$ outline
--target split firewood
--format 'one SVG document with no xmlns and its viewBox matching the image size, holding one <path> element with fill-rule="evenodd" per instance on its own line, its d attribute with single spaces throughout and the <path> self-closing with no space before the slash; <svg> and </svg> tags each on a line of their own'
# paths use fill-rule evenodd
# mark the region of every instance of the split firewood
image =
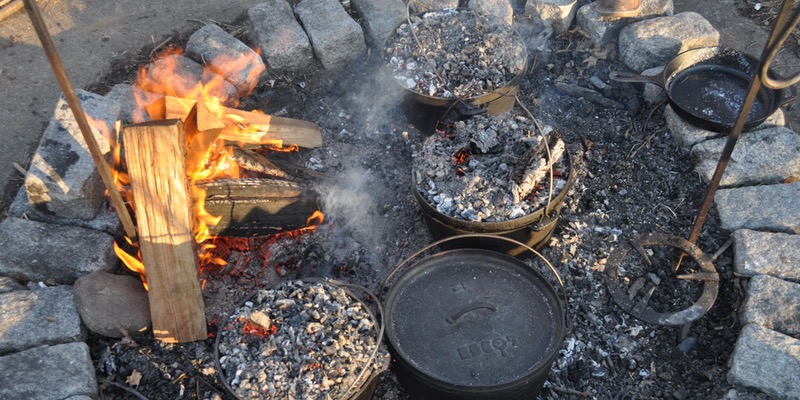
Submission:
<svg viewBox="0 0 800 400">
<path fill-rule="evenodd" d="M 211 234 L 237 237 L 258 236 L 295 230 L 307 226 L 309 217 L 318 209 L 319 196 L 316 192 L 296 182 L 273 179 L 237 179 L 233 180 L 217 180 L 197 182 L 195 186 L 206 191 L 205 210 L 212 215 L 222 216 L 218 224 L 209 228 Z"/>
<path fill-rule="evenodd" d="M 256 147 L 264 145 L 287 146 L 297 146 L 305 148 L 314 148 L 323 146 L 320 128 L 316 123 L 289 118 L 272 116 L 258 112 L 240 110 L 219 106 L 220 111 L 214 112 L 210 106 L 206 105 L 197 109 L 198 131 L 220 128 L 219 139 L 243 147 Z M 151 119 L 168 119 L 175 118 L 184 120 L 198 101 L 167 96 L 160 99 L 146 106 L 146 110 Z"/>
<path fill-rule="evenodd" d="M 269 177 L 284 179 L 290 178 L 290 176 L 284 171 L 277 167 L 263 156 L 251 150 L 247 150 L 238 148 L 234 148 L 232 157 L 239 167 L 246 170 L 263 174 Z"/>
<path fill-rule="evenodd" d="M 510 190 L 513 196 L 513 200 L 515 204 L 520 202 L 528 196 L 544 178 L 548 172 L 558 160 L 560 160 L 565 150 L 565 144 L 558 134 L 554 132 L 546 140 L 542 140 L 539 144 L 528 150 L 520 159 L 513 173 Z"/>
<path fill-rule="evenodd" d="M 138 230 L 139 244 L 149 290 L 148 295 L 155 338 L 166 342 L 187 342 L 207 339 L 205 312 L 201 289 L 197 276 L 198 267 L 194 241 L 192 208 L 185 168 L 186 140 L 182 122 L 173 119 L 128 126 L 123 129 L 126 161 L 130 178 Z"/>
</svg>

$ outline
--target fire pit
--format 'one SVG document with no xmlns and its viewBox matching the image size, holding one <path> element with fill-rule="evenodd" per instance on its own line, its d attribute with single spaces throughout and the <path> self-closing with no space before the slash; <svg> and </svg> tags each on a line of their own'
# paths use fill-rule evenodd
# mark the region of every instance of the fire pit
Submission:
<svg viewBox="0 0 800 400">
<path fill-rule="evenodd" d="M 662 398 L 722 397 L 724 390 L 719 386 L 727 369 L 723 354 L 729 354 L 736 336 L 726 334 L 736 329 L 735 304 L 742 294 L 731 284 L 730 261 L 721 261 L 720 306 L 712 308 L 704 319 L 693 326 L 690 336 L 693 340 L 677 350 L 673 330 L 639 323 L 609 301 L 602 277 L 604 265 L 621 238 L 634 232 L 686 229 L 694 201 L 692 195 L 703 186 L 670 136 L 663 133 L 664 120 L 660 112 L 640 112 L 597 106 L 590 97 L 576 98 L 557 91 L 559 83 L 566 82 L 592 89 L 589 77 L 604 79 L 609 68 L 619 63 L 575 32 L 554 38 L 549 50 L 538 54 L 529 74 L 523 74 L 519 84 L 519 98 L 544 125 L 554 126 L 569 149 L 553 170 L 565 174 L 560 177 L 546 175 L 538 193 L 552 193 L 551 207 L 560 203 L 561 214 L 549 214 L 559 220 L 542 252 L 564 276 L 572 326 L 544 384 L 543 397 L 573 396 L 607 398 L 619 396 Z M 303 172 L 288 180 L 293 187 L 297 177 L 312 176 L 313 189 L 323 201 L 326 223 L 301 235 L 217 240 L 217 249 L 228 264 L 224 269 L 200 271 L 210 335 L 226 334 L 218 328 L 242 299 L 281 280 L 326 276 L 359 283 L 374 289 L 386 275 L 388 267 L 433 241 L 420 207 L 436 207 L 426 199 L 415 200 L 415 195 L 427 195 L 428 186 L 420 192 L 411 167 L 421 153 L 431 132 L 409 124 L 396 98 L 385 98 L 386 86 L 396 87 L 397 82 L 375 78 L 386 66 L 383 61 L 356 63 L 351 69 L 332 74 L 315 65 L 302 74 L 284 74 L 268 69 L 259 87 L 237 107 L 319 123 L 325 146 L 305 148 L 275 157 L 273 152 L 259 152 L 270 161 L 288 160 Z M 185 396 L 207 399 L 226 392 L 214 364 L 212 340 L 167 346 L 152 339 L 151 333 L 133 333 L 124 341 L 91 335 L 89 341 L 100 379 L 122 384 L 140 373 L 141 383 L 127 383 L 152 400 Z M 495 153 L 474 151 L 465 133 L 467 124 L 488 116 L 467 119 L 453 140 L 435 132 L 440 144 L 461 140 L 460 145 L 443 154 L 443 170 L 451 178 L 473 171 L 470 162 Z M 380 378 L 375 397 L 401 400 L 407 396 L 391 370 Z M 610 85 L 594 92 L 628 105 L 638 102 L 638 94 Z M 719 225 L 711 222 L 700 242 L 704 249 L 721 245 Z M 546 208 L 547 200 L 539 199 L 526 215 L 511 220 L 520 220 Z M 463 147 L 468 151 L 457 154 L 468 156 L 462 165 L 453 165 L 452 156 Z M 484 225 L 509 221 L 475 221 L 447 216 L 462 223 Z M 122 396 L 120 389 L 105 385 L 106 396 Z M 476 140 L 476 149 L 493 149 L 488 140 Z M 105 83 L 119 83 L 128 75 L 107 77 Z M 226 186 L 217 186 L 211 194 L 221 197 Z M 548 189 L 559 180 L 567 181 L 561 189 Z M 543 134 L 536 126 L 527 128 L 537 137 Z M 450 135 L 446 124 L 439 129 Z"/>
</svg>

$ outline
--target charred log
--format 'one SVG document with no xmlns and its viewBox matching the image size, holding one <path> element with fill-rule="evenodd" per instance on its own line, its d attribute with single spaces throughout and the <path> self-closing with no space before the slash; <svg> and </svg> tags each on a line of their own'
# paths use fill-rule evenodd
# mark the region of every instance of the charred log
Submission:
<svg viewBox="0 0 800 400">
<path fill-rule="evenodd" d="M 239 179 L 235 180 L 219 180 L 198 182 L 195 186 L 206 190 L 205 208 L 210 215 L 221 216 L 220 223 L 210 228 L 210 234 L 239 237 L 258 236 L 296 230 L 306 226 L 311 215 L 319 209 L 318 204 L 319 197 L 316 192 L 296 182 L 273 179 Z"/>
</svg>

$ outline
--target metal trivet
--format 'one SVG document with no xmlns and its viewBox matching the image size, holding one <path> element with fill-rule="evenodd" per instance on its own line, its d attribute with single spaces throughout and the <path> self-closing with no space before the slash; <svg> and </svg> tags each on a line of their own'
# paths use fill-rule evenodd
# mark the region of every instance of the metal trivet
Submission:
<svg viewBox="0 0 800 400">
<path fill-rule="evenodd" d="M 618 247 L 611 253 L 605 268 L 605 281 L 609 292 L 616 303 L 631 315 L 648 323 L 662 325 L 685 325 L 703 316 L 711 307 L 714 303 L 718 293 L 719 277 L 709 257 L 693 244 L 686 240 L 672 235 L 660 233 L 650 233 L 631 240 L 629 244 L 624 244 Z M 701 296 L 688 308 L 674 312 L 657 312 L 649 303 L 658 286 L 650 282 L 645 283 L 639 290 L 626 289 L 624 280 L 628 278 L 633 282 L 630 276 L 621 273 L 623 262 L 631 249 L 637 250 L 648 266 L 654 266 L 645 249 L 649 246 L 666 246 L 675 248 L 685 253 L 700 266 L 700 272 L 680 275 L 674 271 L 670 271 L 675 279 L 686 280 L 702 280 L 704 284 Z"/>
<path fill-rule="evenodd" d="M 646 322 L 662 325 L 684 325 L 683 334 L 687 333 L 690 323 L 702 317 L 712 306 L 716 298 L 719 285 L 719 277 L 709 257 L 702 252 L 694 243 L 699 235 L 737 141 L 741 134 L 749 113 L 762 85 L 772 89 L 782 89 L 800 82 L 800 74 L 785 80 L 769 76 L 769 67 L 778 51 L 800 21 L 800 8 L 792 15 L 792 6 L 795 1 L 784 0 L 770 35 L 762 52 L 757 73 L 753 76 L 736 121 L 729 135 L 710 183 L 703 203 L 697 215 L 688 240 L 662 233 L 652 233 L 632 240 L 629 246 L 622 245 L 612 252 L 605 269 L 606 285 L 615 302 L 633 316 Z M 703 293 L 693 305 L 683 310 L 671 313 L 658 313 L 648 305 L 656 287 L 652 286 L 646 288 L 643 296 L 637 302 L 633 301 L 633 292 L 630 296 L 622 290 L 621 264 L 631 248 L 636 248 L 649 266 L 653 266 L 643 247 L 652 245 L 669 246 L 679 250 L 678 260 L 671 272 L 677 279 L 700 280 L 704 281 Z M 684 256 L 688 256 L 700 266 L 702 272 L 684 275 L 678 275 Z"/>
</svg>

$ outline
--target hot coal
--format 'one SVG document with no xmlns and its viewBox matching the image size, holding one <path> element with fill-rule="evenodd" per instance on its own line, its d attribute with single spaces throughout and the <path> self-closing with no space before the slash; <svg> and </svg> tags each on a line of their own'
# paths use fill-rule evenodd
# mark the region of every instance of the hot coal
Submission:
<svg viewBox="0 0 800 400">
<path fill-rule="evenodd" d="M 234 312 L 219 334 L 220 365 L 233 392 L 242 399 L 330 399 L 347 398 L 356 393 L 375 371 L 382 371 L 388 361 L 388 353 L 378 347 L 379 330 L 374 317 L 360 302 L 354 299 L 342 288 L 326 283 L 306 283 L 302 281 L 289 281 L 281 284 L 273 289 L 258 291 L 256 296 Z"/>
<path fill-rule="evenodd" d="M 522 217 L 536 211 L 564 187 L 569 172 L 563 154 L 565 147 L 563 142 L 552 128 L 546 127 L 543 133 L 538 130 L 534 121 L 528 117 L 509 113 L 499 116 L 482 115 L 454 123 L 450 131 L 438 133 L 426 139 L 420 150 L 413 155 L 413 177 L 417 190 L 440 214 L 469 221 L 500 222 Z M 550 158 L 555 161 L 551 180 L 549 172 Z"/>
<path fill-rule="evenodd" d="M 521 37 L 508 26 L 499 21 L 470 10 L 451 10 L 427 12 L 421 16 L 410 16 L 407 23 L 402 23 L 388 39 L 384 52 L 384 57 L 388 67 L 395 79 L 406 88 L 424 95 L 448 99 L 476 97 L 507 85 L 516 76 L 524 71 L 527 54 Z"/>
</svg>

